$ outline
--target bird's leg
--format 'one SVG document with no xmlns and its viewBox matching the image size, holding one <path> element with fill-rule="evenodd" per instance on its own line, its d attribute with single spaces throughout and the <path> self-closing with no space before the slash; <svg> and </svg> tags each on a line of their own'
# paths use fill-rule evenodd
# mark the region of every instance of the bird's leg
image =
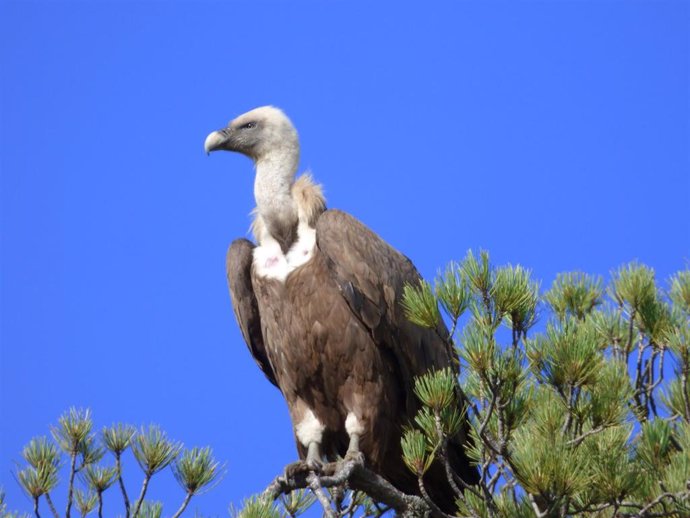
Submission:
<svg viewBox="0 0 690 518">
<path fill-rule="evenodd" d="M 286 476 L 289 477 L 296 474 L 310 471 L 321 472 L 323 467 L 321 456 L 321 443 L 325 427 L 318 419 L 311 409 L 299 399 L 295 404 L 296 409 L 295 430 L 296 437 L 301 445 L 307 448 L 307 455 L 305 460 L 301 460 L 289 465 L 286 469 Z"/>
<path fill-rule="evenodd" d="M 346 451 L 345 460 L 348 461 L 354 461 L 357 463 L 364 464 L 364 454 L 360 451 L 359 444 L 360 435 L 357 433 L 350 434 L 350 439 L 347 452 Z"/>
<path fill-rule="evenodd" d="M 320 449 L 320 443 L 314 441 L 309 444 L 307 454 L 306 462 L 308 467 L 313 470 L 321 470 L 322 464 Z"/>
<path fill-rule="evenodd" d="M 348 449 L 345 456 L 345 460 L 351 460 L 363 464 L 364 462 L 364 456 L 360 449 L 359 441 L 364 429 L 362 422 L 356 417 L 354 413 L 349 413 L 345 422 L 345 426 L 349 436 L 349 442 Z"/>
</svg>

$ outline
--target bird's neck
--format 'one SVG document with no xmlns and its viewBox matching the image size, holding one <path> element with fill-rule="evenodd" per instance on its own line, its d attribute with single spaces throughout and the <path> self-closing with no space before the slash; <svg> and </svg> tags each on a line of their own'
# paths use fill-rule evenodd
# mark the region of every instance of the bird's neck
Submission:
<svg viewBox="0 0 690 518">
<path fill-rule="evenodd" d="M 263 220 L 268 232 L 280 245 L 285 253 L 295 240 L 297 234 L 298 214 L 297 207 L 291 192 L 299 160 L 299 152 L 292 149 L 278 149 L 256 161 L 256 175 L 254 187 L 254 192 L 258 214 Z"/>
</svg>

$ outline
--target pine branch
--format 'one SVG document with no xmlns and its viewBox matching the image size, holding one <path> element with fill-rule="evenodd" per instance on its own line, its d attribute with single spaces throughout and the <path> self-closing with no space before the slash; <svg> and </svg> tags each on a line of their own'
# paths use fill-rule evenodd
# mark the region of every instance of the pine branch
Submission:
<svg viewBox="0 0 690 518">
<path fill-rule="evenodd" d="M 617 425 L 614 424 L 606 424 L 608 425 L 603 425 L 596 428 L 588 431 L 584 433 L 573 439 L 569 440 L 566 444 L 569 446 L 577 447 L 587 438 L 593 435 L 600 433 L 609 428 Z"/>
<path fill-rule="evenodd" d="M 102 514 L 103 504 L 102 492 L 100 490 L 97 494 L 98 500 L 98 514 L 99 518 L 103 518 Z"/>
<path fill-rule="evenodd" d="M 146 473 L 143 481 L 139 496 L 136 501 L 135 508 L 132 514 L 133 518 L 137 518 L 139 512 L 143 503 L 152 474 Z"/>
<path fill-rule="evenodd" d="M 76 472 L 76 467 L 77 451 L 73 451 L 71 454 L 70 463 L 69 480 L 68 485 L 67 504 L 65 516 L 66 518 L 70 518 L 72 504 L 73 502 L 74 480 Z"/>
<path fill-rule="evenodd" d="M 324 515 L 328 518 L 336 518 L 336 514 L 333 510 L 329 499 L 324 492 L 318 477 L 313 471 L 307 476 L 307 481 L 310 489 L 322 506 L 324 510 Z"/>
<path fill-rule="evenodd" d="M 683 407 L 681 411 L 685 414 L 682 416 L 686 422 L 690 423 L 690 388 L 688 384 L 690 380 L 690 355 L 687 351 L 683 351 L 681 355 L 680 382 L 680 390 Z"/>
<path fill-rule="evenodd" d="M 191 492 L 187 492 L 183 501 L 180 507 L 173 516 L 172 518 L 179 518 L 185 510 L 195 493 Z"/>
<path fill-rule="evenodd" d="M 52 514 L 53 514 L 54 518 L 59 518 L 59 515 L 53 503 L 49 493 L 45 493 L 46 502 L 47 502 Z"/>
<path fill-rule="evenodd" d="M 129 518 L 130 514 L 130 502 L 128 496 L 123 479 L 122 472 L 121 459 L 121 455 L 118 451 L 115 456 L 116 456 L 116 463 L 117 477 L 119 485 L 123 498 L 125 509 L 125 518 Z"/>
<path fill-rule="evenodd" d="M 33 510 L 36 517 L 37 518 L 41 518 L 39 512 L 39 496 L 35 496 L 34 498 L 33 496 Z"/>
<path fill-rule="evenodd" d="M 447 514 L 440 509 L 433 501 L 428 494 L 422 476 L 418 476 L 418 486 L 423 499 L 427 505 L 431 510 L 432 515 L 436 518 L 460 518 L 458 517 L 453 517 Z"/>
</svg>

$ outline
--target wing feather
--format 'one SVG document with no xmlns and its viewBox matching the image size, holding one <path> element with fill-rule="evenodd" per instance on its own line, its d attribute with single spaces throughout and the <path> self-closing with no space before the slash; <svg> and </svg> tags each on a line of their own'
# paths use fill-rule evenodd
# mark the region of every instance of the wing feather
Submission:
<svg viewBox="0 0 690 518">
<path fill-rule="evenodd" d="M 369 330 L 379 346 L 392 349 L 398 358 L 406 386 L 411 387 L 413 382 L 412 377 L 420 375 L 431 369 L 457 365 L 455 353 L 447 342 L 438 336 L 448 332 L 441 322 L 437 330 L 423 329 L 409 322 L 400 303 L 405 284 L 419 284 L 421 276 L 408 258 L 393 248 L 358 220 L 344 212 L 336 210 L 328 210 L 318 219 L 316 235 L 318 248 L 327 258 L 327 263 L 350 307 Z"/>
<path fill-rule="evenodd" d="M 337 210 L 329 210 L 323 213 L 317 223 L 316 233 L 317 247 L 326 257 L 328 266 L 350 308 L 370 331 L 378 346 L 388 350 L 388 357 L 397 362 L 397 370 L 402 379 L 399 387 L 407 399 L 405 404 L 408 418 L 414 416 L 419 405 L 413 393 L 414 378 L 432 370 L 450 367 L 457 373 L 459 369 L 457 355 L 449 341 L 442 338 L 448 336 L 448 330 L 441 321 L 437 329 L 424 329 L 410 322 L 406 317 L 401 303 L 404 285 L 408 284 L 415 285 L 420 282 L 421 276 L 409 259 L 389 245 L 367 227 L 350 215 Z M 468 483 L 477 483 L 479 473 L 470 463 L 461 446 L 468 440 L 469 425 L 467 421 L 458 436 L 451 438 L 450 450 L 453 469 Z M 438 469 L 436 475 L 443 481 L 446 474 Z M 462 404 L 466 404 L 464 395 L 460 393 Z"/>
<path fill-rule="evenodd" d="M 254 244 L 246 239 L 236 239 L 229 247 L 226 258 L 226 273 L 231 296 L 234 313 L 246 343 L 257 364 L 271 383 L 278 387 L 275 374 L 268 358 L 263 338 L 261 322 L 257 301 L 252 287 L 251 272 Z"/>
</svg>

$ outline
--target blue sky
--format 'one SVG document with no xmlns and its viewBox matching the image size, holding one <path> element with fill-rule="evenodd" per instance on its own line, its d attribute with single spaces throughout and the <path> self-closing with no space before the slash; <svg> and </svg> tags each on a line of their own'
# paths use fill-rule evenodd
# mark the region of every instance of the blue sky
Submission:
<svg viewBox="0 0 690 518">
<path fill-rule="evenodd" d="M 559 271 L 580 270 L 607 276 L 610 270 L 635 258 L 655 268 L 661 280 L 687 265 L 690 254 L 690 10 L 687 1 L 438 2 L 378 5 L 372 2 L 4 2 L 0 3 L 0 120 L 1 222 L 0 479 L 13 509 L 31 508 L 11 476 L 22 446 L 71 406 L 91 407 L 98 427 L 117 421 L 158 424 L 187 446 L 210 445 L 227 467 L 227 476 L 215 490 L 191 505 L 208 516 L 224 516 L 227 505 L 263 488 L 296 454 L 283 398 L 263 377 L 246 350 L 233 317 L 225 283 L 224 253 L 231 240 L 246 233 L 253 204 L 251 163 L 244 157 L 220 153 L 204 156 L 203 138 L 241 112 L 266 104 L 280 106 L 289 114 L 302 136 L 302 162 L 325 187 L 330 206 L 349 211 L 410 257 L 427 277 L 469 249 L 487 248 L 496 263 L 523 263 L 548 287 Z M 168 473 L 152 484 L 151 496 L 166 501 L 169 514 L 182 498 Z M 130 462 L 126 476 L 130 492 L 137 491 L 141 476 Z"/>
</svg>

